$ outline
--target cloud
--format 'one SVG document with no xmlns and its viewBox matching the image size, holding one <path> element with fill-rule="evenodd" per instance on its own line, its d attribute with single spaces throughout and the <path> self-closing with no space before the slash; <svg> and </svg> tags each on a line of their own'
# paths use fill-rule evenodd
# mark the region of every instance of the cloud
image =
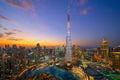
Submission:
<svg viewBox="0 0 120 80">
<path fill-rule="evenodd" d="M 86 4 L 87 2 L 87 0 L 79 0 L 79 4 L 82 5 Z"/>
<path fill-rule="evenodd" d="M 12 35 L 17 33 L 11 32 L 5 32 L 5 33 L 7 36 Z"/>
<path fill-rule="evenodd" d="M 5 28 L 1 23 L 0 25 L 0 29 L 7 30 L 9 29 Z"/>
<path fill-rule="evenodd" d="M 5 12 L 6 12 L 8 11 L 4 8 L 0 6 L 0 11 Z"/>
<path fill-rule="evenodd" d="M 0 38 L 5 36 L 4 35 L 4 34 L 0 33 Z"/>
<path fill-rule="evenodd" d="M 0 28 L 3 28 L 3 25 L 0 24 Z"/>
<path fill-rule="evenodd" d="M 91 7 L 87 5 L 86 4 L 88 3 L 88 0 L 68 0 L 68 2 L 73 8 L 76 8 L 75 10 L 76 10 L 75 13 L 77 13 L 77 14 L 85 15 L 88 14 L 91 9 Z M 78 7 L 80 7 L 78 8 Z M 77 7 L 77 8 L 76 7 Z"/>
<path fill-rule="evenodd" d="M 20 25 L 19 22 L 17 22 L 8 18 L 4 16 L 0 15 L 0 20 L 3 21 L 13 24 L 17 25 L 18 27 Z"/>
<path fill-rule="evenodd" d="M 0 16 L 0 20 L 8 21 L 12 21 L 11 20 L 1 15 Z"/>
<path fill-rule="evenodd" d="M 8 5 L 21 10 L 26 11 L 31 10 L 33 16 L 34 16 L 38 15 L 35 13 L 35 7 L 32 3 L 32 0 L 3 0 L 4 3 L 8 4 Z M 18 22 L 14 21 L 14 22 L 16 25 L 20 25 Z M 21 17 L 17 14 L 13 15 L 16 17 Z"/>
<path fill-rule="evenodd" d="M 17 29 L 13 29 L 13 31 L 18 32 L 22 32 L 22 31 Z"/>
<path fill-rule="evenodd" d="M 68 0 L 71 2 L 68 2 L 72 5 L 77 6 L 85 5 L 88 1 L 89 0 Z"/>
<path fill-rule="evenodd" d="M 14 17 L 19 18 L 20 18 L 20 15 L 16 14 L 13 14 Z"/>
<path fill-rule="evenodd" d="M 1 23 L 0 25 L 0 29 L 7 30 L 9 29 L 5 27 L 4 27 Z M 13 29 L 12 31 L 17 32 L 22 32 L 22 31 L 17 29 Z M 11 32 L 6 32 L 6 34 L 13 33 Z"/>
<path fill-rule="evenodd" d="M 19 41 L 23 40 L 23 39 L 12 37 L 7 39 L 8 40 L 15 41 Z"/>
<path fill-rule="evenodd" d="M 4 2 L 11 6 L 16 7 L 14 8 L 18 8 L 24 10 L 28 10 L 32 9 L 33 11 L 34 8 L 32 4 L 31 5 L 31 0 L 4 0 Z"/>
<path fill-rule="evenodd" d="M 80 13 L 80 14 L 84 15 L 88 14 L 89 10 L 90 9 L 85 8 L 81 10 Z"/>
<path fill-rule="evenodd" d="M 8 18 L 1 15 L 0 16 L 0 20 L 5 21 L 10 23 L 13 22 L 12 20 Z"/>
<path fill-rule="evenodd" d="M 3 30 L 9 30 L 7 28 L 3 28 Z"/>
</svg>

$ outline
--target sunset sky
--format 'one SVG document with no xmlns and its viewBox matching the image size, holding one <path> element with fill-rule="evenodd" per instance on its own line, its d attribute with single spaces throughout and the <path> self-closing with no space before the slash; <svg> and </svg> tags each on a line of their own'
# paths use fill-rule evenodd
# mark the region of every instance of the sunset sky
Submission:
<svg viewBox="0 0 120 80">
<path fill-rule="evenodd" d="M 66 40 L 67 18 L 68 5 L 70 5 L 71 25 L 71 30 L 72 44 L 74 44 L 87 47 L 88 46 L 100 46 L 102 38 L 106 38 L 108 42 L 109 45 L 114 47 L 120 45 L 120 0 L 0 0 L 0 46 L 2 46 L 6 44 L 14 44 L 26 46 L 33 46 L 39 43 L 43 46 L 43 45 L 50 46 L 54 46 L 65 45 Z"/>
</svg>

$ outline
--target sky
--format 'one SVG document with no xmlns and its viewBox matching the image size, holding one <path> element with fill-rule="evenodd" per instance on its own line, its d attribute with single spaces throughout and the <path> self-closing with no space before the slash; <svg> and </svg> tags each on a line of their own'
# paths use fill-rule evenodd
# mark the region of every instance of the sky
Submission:
<svg viewBox="0 0 120 80">
<path fill-rule="evenodd" d="M 101 44 L 102 38 L 106 38 L 109 46 L 116 46 L 120 45 L 120 4 L 120 0 L 0 0 L 0 46 L 5 46 L 3 45 L 8 44 L 10 45 L 15 44 L 25 46 L 34 46 L 38 43 L 43 46 L 58 46 L 65 45 L 66 41 L 67 29 L 67 20 L 68 6 L 70 6 L 70 16 L 71 32 L 72 44 L 74 45 L 78 45 L 82 47 L 87 47 L 100 46 Z"/>
</svg>

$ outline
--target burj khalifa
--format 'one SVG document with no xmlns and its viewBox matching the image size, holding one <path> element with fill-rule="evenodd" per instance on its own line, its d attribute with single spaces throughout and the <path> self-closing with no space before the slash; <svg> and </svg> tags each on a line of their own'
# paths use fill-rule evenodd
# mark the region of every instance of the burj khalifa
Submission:
<svg viewBox="0 0 120 80">
<path fill-rule="evenodd" d="M 71 62 L 72 60 L 72 51 L 71 38 L 71 33 L 70 29 L 71 31 L 70 24 L 70 8 L 68 8 L 68 19 L 67 26 L 67 30 L 66 43 L 66 48 L 65 61 L 67 62 Z"/>
</svg>

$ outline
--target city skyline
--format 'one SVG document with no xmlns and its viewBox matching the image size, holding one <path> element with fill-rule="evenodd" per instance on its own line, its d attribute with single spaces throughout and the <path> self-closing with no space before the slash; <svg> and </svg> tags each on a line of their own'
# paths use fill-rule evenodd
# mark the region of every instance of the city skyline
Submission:
<svg viewBox="0 0 120 80">
<path fill-rule="evenodd" d="M 120 6 L 119 5 L 120 1 L 118 0 L 115 1 L 111 0 L 60 0 L 33 0 L 23 0 L 25 1 L 17 0 L 1 0 L 0 3 L 0 46 L 4 46 L 6 44 L 11 44 L 9 45 L 15 44 L 25 46 L 34 46 L 38 43 L 39 43 L 43 46 L 54 46 L 65 45 L 66 40 L 65 39 L 67 32 L 66 34 L 67 28 L 66 30 L 67 24 L 67 13 L 68 5 L 70 5 L 71 21 L 71 28 L 72 43 L 77 45 L 89 47 L 90 46 L 100 46 L 101 44 L 102 38 L 106 38 L 110 46 L 116 46 L 120 45 L 120 39 L 119 35 L 120 25 L 119 20 L 120 22 L 120 9 L 119 11 Z"/>
</svg>

